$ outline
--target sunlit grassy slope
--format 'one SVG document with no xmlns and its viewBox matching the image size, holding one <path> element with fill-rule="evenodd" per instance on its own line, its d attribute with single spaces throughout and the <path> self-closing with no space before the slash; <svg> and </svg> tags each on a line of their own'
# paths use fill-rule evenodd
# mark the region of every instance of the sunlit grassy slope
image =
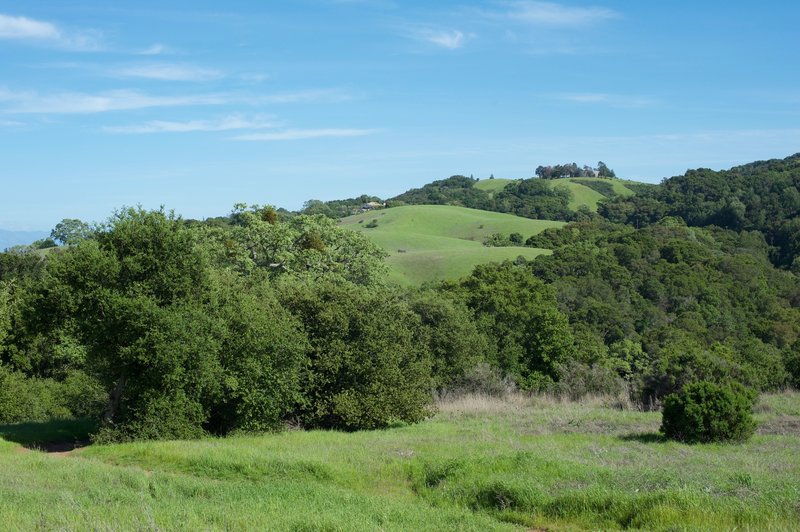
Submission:
<svg viewBox="0 0 800 532">
<path fill-rule="evenodd" d="M 494 179 L 484 179 L 479 181 L 474 184 L 474 188 L 478 189 L 483 190 L 492 194 L 501 191 L 506 185 L 514 180 L 510 179 L 500 178 Z"/>
<path fill-rule="evenodd" d="M 743 445 L 686 445 L 662 441 L 657 433 L 661 414 L 615 409 L 598 400 L 580 404 L 517 397 L 505 401 L 472 397 L 441 404 L 439 415 L 415 426 L 346 434 L 328 431 L 293 431 L 270 435 L 173 442 L 150 442 L 90 447 L 60 456 L 25 451 L 17 444 L 0 440 L 0 522 L 5 530 L 532 530 L 800 530 L 800 394 L 764 396 L 758 408 L 759 433 Z"/>
<path fill-rule="evenodd" d="M 564 223 L 544 220 L 532 220 L 511 215 L 452 206 L 426 205 L 414 205 L 374 211 L 345 218 L 341 223 L 345 227 L 364 232 L 375 242 L 389 252 L 388 264 L 391 270 L 392 279 L 402 284 L 420 284 L 426 281 L 453 279 L 469 274 L 476 264 L 513 259 L 521 255 L 529 259 L 549 251 L 536 248 L 514 247 L 493 248 L 481 245 L 484 239 L 494 233 L 509 234 L 515 232 L 521 233 L 525 239 L 549 227 L 560 227 Z M 367 227 L 375 219 L 378 227 L 371 228 Z"/>
<path fill-rule="evenodd" d="M 627 187 L 625 183 L 631 183 L 638 184 L 640 183 L 617 179 L 589 178 L 565 178 L 546 181 L 552 186 L 562 187 L 568 189 L 573 195 L 573 199 L 570 201 L 569 208 L 575 210 L 584 205 L 590 208 L 591 210 L 596 211 L 598 202 L 606 197 L 603 194 L 577 181 L 590 181 L 606 183 L 610 184 L 617 195 L 624 196 L 634 195 L 634 191 Z M 478 189 L 486 191 L 492 194 L 499 192 L 509 183 L 513 181 L 512 179 L 501 179 L 487 179 L 481 180 L 475 183 L 474 187 Z"/>
</svg>

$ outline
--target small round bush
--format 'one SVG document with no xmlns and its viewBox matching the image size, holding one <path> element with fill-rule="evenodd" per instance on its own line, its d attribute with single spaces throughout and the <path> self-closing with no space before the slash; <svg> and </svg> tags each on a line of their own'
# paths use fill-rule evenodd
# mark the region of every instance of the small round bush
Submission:
<svg viewBox="0 0 800 532">
<path fill-rule="evenodd" d="M 753 434 L 756 424 L 752 417 L 752 410 L 756 395 L 738 383 L 722 385 L 707 381 L 699 381 L 685 386 L 682 390 L 667 396 L 664 401 L 662 425 L 660 429 L 667 438 L 688 443 L 731 442 L 741 442 L 746 440 Z"/>
</svg>

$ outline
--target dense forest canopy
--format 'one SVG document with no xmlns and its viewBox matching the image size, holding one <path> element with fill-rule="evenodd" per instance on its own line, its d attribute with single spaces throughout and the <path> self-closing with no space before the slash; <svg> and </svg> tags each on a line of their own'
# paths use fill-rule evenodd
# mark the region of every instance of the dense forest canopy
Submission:
<svg viewBox="0 0 800 532">
<path fill-rule="evenodd" d="M 660 185 L 629 198 L 619 198 L 605 203 L 599 212 L 610 220 L 639 227 L 657 222 L 666 216 L 678 216 L 691 226 L 717 226 L 737 231 L 760 231 L 770 246 L 770 256 L 775 264 L 800 270 L 800 263 L 794 264 L 800 252 L 800 153 L 781 160 L 760 161 L 721 171 L 705 169 L 690 170 L 683 175 L 667 179 Z"/>
<path fill-rule="evenodd" d="M 645 407 L 657 407 L 666 395 L 697 381 L 736 382 L 758 392 L 800 385 L 800 280 L 798 276 L 800 156 L 754 164 L 723 171 L 695 170 L 627 197 L 608 195 L 598 214 L 567 212 L 568 192 L 537 178 L 510 182 L 493 196 L 474 187 L 474 180 L 459 175 L 406 192 L 392 202 L 458 204 L 534 217 L 563 217 L 574 222 L 529 238 L 526 245 L 554 250 L 550 256 L 480 266 L 463 279 L 417 288 L 402 288 L 386 283 L 385 252 L 361 233 L 340 227 L 331 217 L 375 197 L 363 196 L 332 205 L 310 201 L 299 214 L 264 206 L 236 205 L 230 215 L 201 221 L 185 220 L 165 210 L 122 209 L 101 225 L 89 226 L 78 220 L 64 220 L 51 234 L 62 246 L 46 249 L 16 248 L 0 255 L 0 423 L 86 415 L 104 421 L 96 438 L 103 441 L 182 437 L 277 429 L 290 420 L 303 426 L 352 430 L 418 421 L 430 414 L 433 394 L 468 386 L 488 389 L 502 378 L 523 388 L 579 396 L 589 393 L 625 393 Z M 520 246 L 521 234 L 508 241 Z"/>
</svg>

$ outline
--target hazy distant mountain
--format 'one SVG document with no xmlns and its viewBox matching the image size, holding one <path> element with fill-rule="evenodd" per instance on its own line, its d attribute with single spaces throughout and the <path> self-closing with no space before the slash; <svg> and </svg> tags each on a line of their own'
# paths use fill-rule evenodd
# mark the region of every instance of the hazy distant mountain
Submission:
<svg viewBox="0 0 800 532">
<path fill-rule="evenodd" d="M 43 231 L 12 231 L 0 229 L 0 251 L 16 245 L 25 245 L 30 244 L 35 241 L 49 236 L 49 232 Z"/>
</svg>

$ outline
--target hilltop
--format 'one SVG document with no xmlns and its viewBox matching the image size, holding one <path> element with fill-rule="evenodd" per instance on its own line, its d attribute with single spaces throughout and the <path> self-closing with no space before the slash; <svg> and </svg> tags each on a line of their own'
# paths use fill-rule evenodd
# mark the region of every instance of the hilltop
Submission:
<svg viewBox="0 0 800 532">
<path fill-rule="evenodd" d="M 389 253 L 387 261 L 390 267 L 392 279 L 402 284 L 420 284 L 426 281 L 458 278 L 468 274 L 477 264 L 514 259 L 519 256 L 530 259 L 550 251 L 541 248 L 519 247 L 487 247 L 482 244 L 484 239 L 495 233 L 509 234 L 515 232 L 522 234 L 525 239 L 548 228 L 561 227 L 563 222 L 544 220 L 532 220 L 512 215 L 446 205 L 414 205 L 367 212 L 342 219 L 340 225 L 364 233 Z"/>
<path fill-rule="evenodd" d="M 534 219 L 568 221 L 578 220 L 596 212 L 601 201 L 622 197 L 629 197 L 655 185 L 609 178 L 585 177 L 510 179 L 496 179 L 480 180 L 463 176 L 451 176 L 450 178 L 434 181 L 419 188 L 411 189 L 386 201 L 388 206 L 413 205 L 454 205 L 490 211 L 507 213 Z"/>
</svg>

